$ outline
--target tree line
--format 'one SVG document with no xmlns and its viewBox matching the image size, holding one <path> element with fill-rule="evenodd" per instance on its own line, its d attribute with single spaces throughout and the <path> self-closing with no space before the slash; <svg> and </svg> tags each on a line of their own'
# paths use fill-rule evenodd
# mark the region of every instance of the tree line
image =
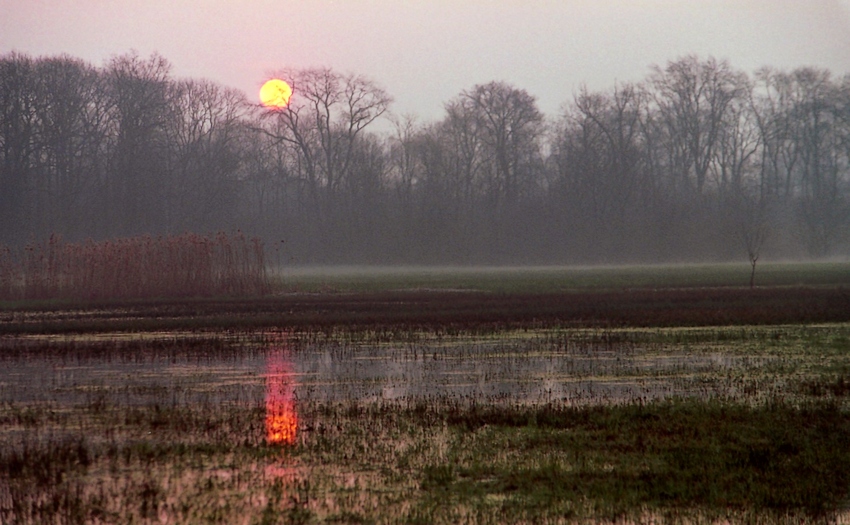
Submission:
<svg viewBox="0 0 850 525">
<path fill-rule="evenodd" d="M 847 256 L 850 249 L 850 77 L 836 78 L 828 70 L 806 67 L 787 72 L 766 67 L 748 75 L 717 59 L 688 56 L 651 68 L 643 82 L 617 85 L 605 91 L 579 90 L 555 117 L 542 114 L 533 95 L 504 81 L 475 85 L 446 102 L 444 115 L 433 123 L 391 113 L 392 96 L 370 79 L 325 68 L 279 71 L 295 90 L 289 107 L 271 111 L 249 101 L 244 93 L 204 80 L 175 78 L 165 57 L 132 53 L 116 56 L 97 67 L 71 56 L 37 57 L 11 52 L 0 57 L 0 245 L 19 246 L 57 234 L 68 241 L 237 230 L 264 238 L 272 263 L 314 263 L 601 263 L 750 260 L 753 265 L 762 253 L 775 258 Z"/>
</svg>

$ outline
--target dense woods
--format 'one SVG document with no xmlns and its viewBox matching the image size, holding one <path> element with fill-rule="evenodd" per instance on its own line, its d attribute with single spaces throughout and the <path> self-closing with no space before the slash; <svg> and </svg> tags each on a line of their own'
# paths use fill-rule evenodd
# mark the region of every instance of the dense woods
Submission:
<svg viewBox="0 0 850 525">
<path fill-rule="evenodd" d="M 0 244 L 16 248 L 57 235 L 67 242 L 238 230 L 265 239 L 268 262 L 288 264 L 327 263 L 602 263 L 746 260 L 795 257 L 847 257 L 850 242 L 850 75 L 840 79 L 821 69 L 739 71 L 725 61 L 688 56 L 650 69 L 643 83 L 615 85 L 607 91 L 567 93 L 561 115 L 542 115 L 533 95 L 518 87 L 498 81 L 472 86 L 445 103 L 445 115 L 433 123 L 391 113 L 392 96 L 370 79 L 324 68 L 279 72 L 295 89 L 290 106 L 277 112 L 257 106 L 241 92 L 203 80 L 174 78 L 169 62 L 161 56 L 117 55 L 99 67 L 69 56 L 40 57 L 12 53 L 0 56 Z"/>
</svg>

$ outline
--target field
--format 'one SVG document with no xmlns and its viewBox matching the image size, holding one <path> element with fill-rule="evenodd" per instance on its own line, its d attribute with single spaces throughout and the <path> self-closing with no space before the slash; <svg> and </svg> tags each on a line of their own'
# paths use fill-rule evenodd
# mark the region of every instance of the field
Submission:
<svg viewBox="0 0 850 525">
<path fill-rule="evenodd" d="M 8 301 L 0 310 L 0 523 L 584 523 L 589 522 L 782 523 L 850 522 L 850 263 L 763 265 L 751 290 L 747 265 L 617 268 L 289 270 L 276 274 L 271 296 L 158 300 Z"/>
</svg>

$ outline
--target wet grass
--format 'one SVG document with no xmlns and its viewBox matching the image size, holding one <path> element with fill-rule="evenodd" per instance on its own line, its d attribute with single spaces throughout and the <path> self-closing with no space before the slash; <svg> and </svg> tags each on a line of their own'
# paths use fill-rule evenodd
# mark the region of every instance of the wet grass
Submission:
<svg viewBox="0 0 850 525">
<path fill-rule="evenodd" d="M 814 523 L 850 521 L 850 336 L 850 300 L 847 265 L 759 267 L 765 287 L 752 290 L 735 284 L 737 266 L 657 268 L 457 272 L 408 271 L 393 275 L 286 275 L 281 295 L 264 298 L 82 303 L 5 303 L 0 314 L 0 523 L 645 523 Z M 283 382 L 298 418 L 297 440 L 289 445 L 269 444 L 266 432 L 271 377 Z"/>
<path fill-rule="evenodd" d="M 778 401 L 755 407 L 689 400 L 607 406 L 484 406 L 437 398 L 429 402 L 301 404 L 305 425 L 295 446 L 269 446 L 263 440 L 259 409 L 186 407 L 175 411 L 148 406 L 122 416 L 108 408 L 82 407 L 77 415 L 89 418 L 88 431 L 67 426 L 62 438 L 20 440 L 0 450 L 0 518 L 4 523 L 91 522 L 269 523 L 314 522 L 375 523 L 450 523 L 583 522 L 639 522 L 652 515 L 658 521 L 819 522 L 836 517 L 846 504 L 850 482 L 850 416 L 836 403 L 808 403 L 799 407 Z M 36 416 L 25 424 L 34 429 L 53 424 Z M 112 428 L 114 435 L 98 435 Z"/>
<path fill-rule="evenodd" d="M 850 430 L 850 419 L 834 405 L 814 405 L 796 409 L 776 402 L 758 408 L 680 400 L 640 405 L 606 407 L 515 409 L 476 408 L 448 417 L 449 425 L 461 428 L 444 461 L 428 465 L 423 472 L 423 486 L 438 500 L 442 492 L 467 501 L 474 507 L 495 499 L 510 520 L 537 518 L 545 508 L 544 517 L 589 517 L 608 520 L 637 517 L 636 512 L 673 516 L 697 512 L 704 518 L 717 519 L 749 511 L 774 518 L 795 513 L 821 519 L 844 502 L 850 477 L 846 470 L 850 457 L 842 443 Z"/>
<path fill-rule="evenodd" d="M 434 332 L 409 333 L 393 342 L 379 332 L 288 334 L 287 352 L 294 358 L 314 352 L 331 362 L 339 380 L 368 386 L 372 380 L 362 363 L 376 361 L 390 367 L 411 361 L 421 368 L 445 361 L 500 364 L 481 373 L 498 383 L 525 371 L 525 363 L 541 356 L 572 371 L 556 380 L 597 383 L 597 393 L 522 401 L 515 395 L 490 396 L 428 393 L 389 399 L 353 395 L 329 399 L 319 389 L 327 379 L 311 373 L 295 374 L 299 431 L 293 445 L 271 445 L 265 438 L 262 364 L 282 333 L 146 334 L 142 337 L 99 335 L 5 337 L 0 344 L 5 373 L 0 405 L 0 523 L 425 523 L 692 522 L 813 523 L 846 518 L 850 484 L 850 358 L 847 345 L 850 324 L 671 328 L 588 328 L 451 335 Z M 656 395 L 606 396 L 600 386 L 611 379 L 665 386 Z M 26 366 L 46 371 L 21 378 L 14 371 Z"/>
</svg>

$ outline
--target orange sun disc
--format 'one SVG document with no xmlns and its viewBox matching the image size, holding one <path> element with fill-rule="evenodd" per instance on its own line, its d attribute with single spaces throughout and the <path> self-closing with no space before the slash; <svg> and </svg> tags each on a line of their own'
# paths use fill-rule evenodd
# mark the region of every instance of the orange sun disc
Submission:
<svg viewBox="0 0 850 525">
<path fill-rule="evenodd" d="M 284 109 L 288 104 L 292 93 L 292 89 L 288 83 L 280 79 L 272 79 L 265 82 L 261 88 L 259 94 L 260 101 L 266 107 L 270 109 Z"/>
</svg>

